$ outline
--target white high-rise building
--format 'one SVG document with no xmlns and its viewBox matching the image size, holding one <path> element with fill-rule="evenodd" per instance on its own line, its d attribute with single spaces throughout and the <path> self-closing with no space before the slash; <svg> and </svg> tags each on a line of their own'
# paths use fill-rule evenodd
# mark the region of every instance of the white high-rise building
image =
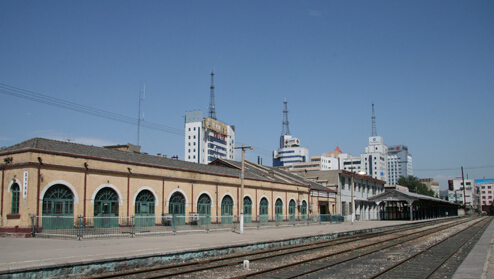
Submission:
<svg viewBox="0 0 494 279">
<path fill-rule="evenodd" d="M 408 147 L 404 145 L 398 145 L 394 146 L 390 146 L 388 149 L 388 174 L 389 178 L 388 185 L 396 185 L 401 175 L 402 176 L 406 177 L 413 174 L 412 154 L 408 153 Z"/>
<path fill-rule="evenodd" d="M 373 136 L 369 138 L 369 144 L 366 148 L 366 152 L 361 154 L 361 160 L 364 171 L 370 176 L 377 179 L 386 181 L 389 185 L 388 176 L 388 149 L 387 145 L 383 143 L 383 138 L 380 136 Z"/>
<path fill-rule="evenodd" d="M 185 161 L 207 164 L 218 158 L 234 160 L 235 156 L 235 127 L 220 122 L 209 117 L 204 118 L 202 109 L 197 111 L 191 111 L 186 113 L 185 120 Z"/>
</svg>

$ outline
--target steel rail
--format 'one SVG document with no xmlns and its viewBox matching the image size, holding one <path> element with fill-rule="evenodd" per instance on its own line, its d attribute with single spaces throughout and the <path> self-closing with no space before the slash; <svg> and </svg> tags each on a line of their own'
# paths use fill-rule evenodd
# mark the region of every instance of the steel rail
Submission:
<svg viewBox="0 0 494 279">
<path fill-rule="evenodd" d="M 414 258 L 429 251 L 434 248 L 445 242 L 450 240 L 451 236 L 438 242 L 433 245 L 426 248 L 412 255 L 385 269 L 380 272 L 369 277 L 366 279 L 372 279 L 377 278 L 382 275 L 400 266 Z M 448 257 L 435 267 L 425 278 L 429 278 L 446 262 L 462 248 L 480 232 L 484 228 L 493 220 L 490 218 L 486 220 L 478 221 L 480 222 L 485 221 L 475 232 L 472 236 L 467 238 L 458 248 L 448 255 Z M 473 227 L 467 227 L 452 235 L 454 236 L 458 235 L 463 232 Z M 475 224 L 476 225 L 479 223 Z"/>
<path fill-rule="evenodd" d="M 386 245 L 352 257 L 339 260 L 330 264 L 326 264 L 310 270 L 297 273 L 284 277 L 285 278 L 293 278 L 298 277 L 324 269 L 346 262 L 389 248 L 400 245 L 407 242 L 412 241 L 430 234 L 436 233 L 449 228 L 451 224 L 447 224 L 441 226 L 427 229 L 422 231 L 411 233 L 406 235 L 400 236 L 386 240 L 389 241 L 396 240 L 414 235 L 420 234 L 420 235 L 410 239 L 406 239 L 392 244 Z M 346 250 L 327 254 L 300 261 L 295 262 L 275 267 L 246 274 L 234 277 L 232 277 L 233 279 L 248 278 L 275 271 L 289 268 L 293 268 L 293 266 L 305 264 L 327 258 L 337 255 L 346 253 L 357 250 L 377 245 L 382 244 L 382 242 L 377 242 L 375 243 L 367 244 L 356 247 Z M 467 222 L 458 221 L 453 224 L 456 225 Z"/>
<path fill-rule="evenodd" d="M 134 275 L 168 270 L 194 266 L 195 265 L 203 265 L 216 262 L 232 260 L 240 258 L 242 259 L 204 267 L 199 267 L 187 270 L 181 270 L 171 273 L 146 276 L 146 278 L 161 278 L 175 276 L 207 270 L 235 265 L 243 263 L 243 260 L 247 258 L 251 261 L 256 261 L 313 250 L 322 249 L 332 246 L 339 245 L 376 237 L 380 237 L 417 228 L 424 227 L 422 223 L 380 231 L 374 232 L 363 235 L 358 234 L 321 241 L 311 243 L 307 243 L 254 252 L 233 255 L 178 264 L 148 268 L 140 270 L 135 270 L 103 275 L 91 278 L 111 278 L 129 276 L 134 276 Z M 434 225 L 444 223 L 448 223 L 439 227 L 455 225 L 463 222 L 463 218 L 450 223 L 449 220 L 436 220 L 426 223 Z M 249 258 L 254 256 L 260 257 Z M 270 253 L 273 255 L 265 255 Z M 392 238 L 392 240 L 397 238 Z"/>
</svg>

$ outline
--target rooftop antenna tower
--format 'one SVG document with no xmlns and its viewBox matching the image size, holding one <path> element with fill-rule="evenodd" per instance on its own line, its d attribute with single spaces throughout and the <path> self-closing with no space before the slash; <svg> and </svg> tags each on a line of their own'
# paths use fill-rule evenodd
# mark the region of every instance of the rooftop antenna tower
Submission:
<svg viewBox="0 0 494 279">
<path fill-rule="evenodd" d="M 212 119 L 216 120 L 215 104 L 214 91 L 214 73 L 215 72 L 211 71 L 211 77 L 210 96 L 209 113 L 209 117 Z"/>
<path fill-rule="evenodd" d="M 140 143 L 140 128 L 141 120 L 145 119 L 144 118 L 144 115 L 141 116 L 141 101 L 145 100 L 145 86 L 144 84 L 144 89 L 142 92 L 140 87 L 139 92 L 139 101 L 138 118 L 138 122 L 137 141 L 137 145 L 141 144 Z"/>
<path fill-rule="evenodd" d="M 372 102 L 372 137 L 377 136 L 376 120 L 374 119 L 376 119 L 374 109 L 374 105 Z"/>
<path fill-rule="evenodd" d="M 280 138 L 280 148 L 283 148 L 285 143 L 285 135 L 291 135 L 289 129 L 288 113 L 287 104 L 286 98 L 285 97 L 284 102 L 283 119 L 282 130 L 282 134 Z"/>
<path fill-rule="evenodd" d="M 288 113 L 286 97 L 284 100 L 283 123 L 282 130 L 282 136 L 287 135 L 291 135 L 289 129 Z"/>
</svg>

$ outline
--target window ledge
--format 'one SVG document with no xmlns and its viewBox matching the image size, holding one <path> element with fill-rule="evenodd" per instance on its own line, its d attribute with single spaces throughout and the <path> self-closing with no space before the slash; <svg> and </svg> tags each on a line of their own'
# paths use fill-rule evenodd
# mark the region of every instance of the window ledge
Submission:
<svg viewBox="0 0 494 279">
<path fill-rule="evenodd" d="M 18 214 L 7 214 L 7 219 L 20 219 L 20 216 L 22 215 Z"/>
</svg>

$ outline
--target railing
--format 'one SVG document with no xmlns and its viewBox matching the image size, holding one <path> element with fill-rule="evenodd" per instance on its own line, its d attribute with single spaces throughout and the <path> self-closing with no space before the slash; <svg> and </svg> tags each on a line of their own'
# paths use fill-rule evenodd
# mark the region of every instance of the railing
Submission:
<svg viewBox="0 0 494 279">
<path fill-rule="evenodd" d="M 237 231 L 240 229 L 239 216 L 234 215 L 228 216 L 206 216 L 194 214 L 190 216 L 171 215 L 159 216 L 104 217 L 84 217 L 80 216 L 76 217 L 66 216 L 31 216 L 32 237 L 56 237 L 82 239 L 110 237 L 133 237 L 149 235 L 158 235 L 173 234 L 191 232 L 204 232 L 224 230 Z M 344 218 L 340 215 L 309 215 L 305 216 L 283 215 L 262 215 L 254 216 L 246 215 L 244 218 L 244 229 L 258 229 L 272 227 L 288 227 L 343 222 Z"/>
</svg>

